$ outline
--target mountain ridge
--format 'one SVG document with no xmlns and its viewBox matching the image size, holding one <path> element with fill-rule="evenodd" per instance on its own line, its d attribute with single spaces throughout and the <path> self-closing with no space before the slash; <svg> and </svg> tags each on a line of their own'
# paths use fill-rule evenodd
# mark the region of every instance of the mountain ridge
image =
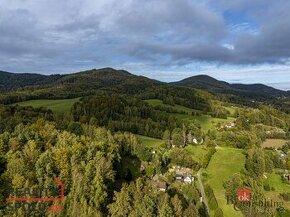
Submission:
<svg viewBox="0 0 290 217">
<path fill-rule="evenodd" d="M 230 83 L 216 79 L 208 75 L 203 74 L 189 77 L 179 81 L 167 83 L 145 77 L 146 76 L 139 76 L 131 73 L 125 70 L 118 70 L 108 67 L 106 68 L 94 69 L 68 74 L 63 74 L 45 75 L 34 73 L 16 73 L 0 71 L 0 91 L 7 91 L 29 87 L 42 87 L 46 86 L 53 87 L 71 89 L 77 84 L 77 87 L 81 89 L 89 89 L 110 88 L 119 87 L 120 85 L 129 91 L 130 87 L 138 85 L 143 86 L 147 86 L 159 84 L 179 86 L 205 90 L 212 93 L 218 93 L 243 96 L 251 98 L 262 98 L 288 96 L 290 92 L 277 89 L 260 83 L 252 84 Z"/>
<path fill-rule="evenodd" d="M 250 98 L 261 98 L 276 97 L 289 96 L 289 92 L 281 90 L 259 83 L 250 84 L 234 83 L 230 83 L 223 81 L 218 80 L 207 75 L 198 75 L 196 76 L 192 76 L 181 80 L 176 82 L 171 82 L 172 85 L 182 86 L 201 89 L 214 93 L 230 94 L 237 95 L 242 96 L 240 95 L 246 96 Z"/>
</svg>

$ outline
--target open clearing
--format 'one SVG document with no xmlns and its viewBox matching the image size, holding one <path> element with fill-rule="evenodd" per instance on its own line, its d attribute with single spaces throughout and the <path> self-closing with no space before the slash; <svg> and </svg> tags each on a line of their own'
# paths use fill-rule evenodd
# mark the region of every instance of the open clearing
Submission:
<svg viewBox="0 0 290 217">
<path fill-rule="evenodd" d="M 70 99 L 52 100 L 32 100 L 16 103 L 14 104 L 17 104 L 21 106 L 31 106 L 35 108 L 44 107 L 50 109 L 54 112 L 59 113 L 69 112 L 74 103 L 79 101 L 80 98 L 73 98 L 75 99 Z"/>
<path fill-rule="evenodd" d="M 242 152 L 243 150 L 231 148 L 227 148 L 219 147 L 216 152 L 213 156 L 206 170 L 207 176 L 206 180 L 203 185 L 209 184 L 213 189 L 218 202 L 219 206 L 223 211 L 225 217 L 237 216 L 244 216 L 239 212 L 234 209 L 232 205 L 228 205 L 225 196 L 225 190 L 223 187 L 223 183 L 227 180 L 233 175 L 240 172 L 244 168 L 245 162 L 245 156 Z"/>
<path fill-rule="evenodd" d="M 289 141 L 282 139 L 267 139 L 262 143 L 262 147 L 265 148 L 271 148 L 269 147 L 277 148 L 282 147 L 284 144 L 285 146 L 285 143 Z"/>
<path fill-rule="evenodd" d="M 161 105 L 165 107 L 174 109 L 179 111 L 186 112 L 189 114 L 190 114 L 194 111 L 199 111 L 197 110 L 196 110 L 189 108 L 179 105 L 172 105 L 164 104 L 162 100 L 156 99 L 151 99 L 149 100 L 144 100 L 147 102 L 151 105 L 155 106 L 157 105 Z"/>
<path fill-rule="evenodd" d="M 266 195 L 270 201 L 270 199 L 274 200 L 272 201 L 283 202 L 283 206 L 288 209 L 290 209 L 290 202 L 283 201 L 281 197 L 280 199 L 280 193 L 290 193 L 290 185 L 286 183 L 283 182 L 282 179 L 281 175 L 278 174 L 274 172 L 270 173 L 272 174 L 267 174 L 267 178 L 264 183 L 265 184 L 269 184 L 270 187 L 275 189 L 270 191 L 266 192 Z"/>
<path fill-rule="evenodd" d="M 149 148 L 156 148 L 158 149 L 164 142 L 163 140 L 150 137 L 140 135 L 136 135 L 139 140 L 145 145 Z"/>
<path fill-rule="evenodd" d="M 205 114 L 193 116 L 192 113 L 192 112 L 197 111 L 199 110 L 196 110 L 182 106 L 178 105 L 173 105 L 175 106 L 165 104 L 161 101 L 163 100 L 153 99 L 149 99 L 151 100 L 144 100 L 147 102 L 151 105 L 161 105 L 165 107 L 172 108 L 179 111 L 185 112 L 188 114 L 173 114 L 175 117 L 181 121 L 189 121 L 196 120 L 200 125 L 203 131 L 206 132 L 210 129 L 213 129 L 217 127 L 215 126 L 219 123 L 222 125 L 224 125 L 229 122 L 235 121 L 235 118 L 231 117 L 229 117 L 226 119 L 214 118 L 208 115 L 205 115 Z"/>
<path fill-rule="evenodd" d="M 290 192 L 290 185 L 286 183 L 283 182 L 281 177 L 280 175 L 275 173 L 275 172 L 270 173 L 272 174 L 267 174 L 267 179 L 265 180 L 265 184 L 269 184 L 271 186 L 269 187 L 274 187 L 275 190 L 273 190 L 280 193 L 285 192 Z"/>
<path fill-rule="evenodd" d="M 205 155 L 207 154 L 208 150 L 205 146 L 206 145 L 187 145 L 185 148 L 185 150 L 187 150 L 195 161 L 202 163 Z"/>
</svg>

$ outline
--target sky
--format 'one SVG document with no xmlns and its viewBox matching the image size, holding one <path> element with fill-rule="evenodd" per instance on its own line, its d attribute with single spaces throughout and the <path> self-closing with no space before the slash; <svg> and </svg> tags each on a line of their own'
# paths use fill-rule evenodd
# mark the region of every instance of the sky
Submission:
<svg viewBox="0 0 290 217">
<path fill-rule="evenodd" d="M 263 83 L 281 89 L 290 89 L 290 0 L 277 0 L 273 1 L 259 0 L 150 0 L 142 1 L 130 0 L 0 0 L 0 70 L 14 72 L 26 72 L 47 74 L 64 73 L 70 73 L 93 68 L 112 67 L 118 69 L 125 69 L 132 73 L 164 81 L 175 81 L 198 74 L 206 74 L 231 83 Z"/>
</svg>

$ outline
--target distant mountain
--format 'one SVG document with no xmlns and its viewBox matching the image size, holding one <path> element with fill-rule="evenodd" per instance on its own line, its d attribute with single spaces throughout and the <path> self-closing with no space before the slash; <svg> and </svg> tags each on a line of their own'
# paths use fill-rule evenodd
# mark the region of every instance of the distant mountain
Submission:
<svg viewBox="0 0 290 217">
<path fill-rule="evenodd" d="M 12 73 L 0 71 L 0 90 L 13 90 L 21 88 L 29 87 L 33 87 L 33 86 L 42 88 L 49 87 L 56 87 L 60 89 L 71 90 L 75 89 L 76 90 L 92 90 L 101 88 L 112 87 L 116 87 L 119 85 L 130 85 L 133 81 L 133 83 L 146 84 L 150 86 L 153 83 L 158 83 L 158 82 L 142 76 L 133 75 L 126 71 L 122 70 L 117 70 L 110 68 L 104 68 L 96 70 L 98 69 L 89 70 L 71 74 L 61 75 L 45 75 L 25 73 L 20 74 L 16 73 Z"/>
<path fill-rule="evenodd" d="M 206 90 L 213 93 L 219 93 L 231 95 L 236 95 L 242 97 L 257 99 L 266 99 L 287 96 L 290 94 L 285 91 L 280 90 L 261 84 L 232 84 L 222 81 L 218 80 L 206 75 L 196 75 L 198 76 L 193 76 L 182 80 L 177 82 L 171 82 L 172 85 L 182 86 L 200 89 Z"/>
<path fill-rule="evenodd" d="M 21 88 L 31 86 L 47 85 L 51 84 L 59 79 L 63 77 L 63 75 L 49 75 L 51 76 L 37 74 L 25 73 L 12 73 L 8 72 L 0 71 L 0 90 L 9 90 Z"/>
<path fill-rule="evenodd" d="M 102 69 L 95 69 L 81 72 L 67 75 L 56 81 L 53 85 L 64 92 L 72 92 L 78 95 L 82 95 L 93 94 L 94 91 L 101 89 L 106 89 L 115 90 L 116 92 L 130 94 L 134 94 L 139 92 L 146 88 L 157 85 L 162 83 L 142 76 L 134 75 L 124 70 L 117 70 L 110 68 L 104 68 Z"/>
<path fill-rule="evenodd" d="M 229 86 L 231 85 L 226 82 L 215 79 L 207 75 L 196 75 L 198 76 L 193 76 L 182 80 L 177 82 L 172 82 L 171 84 L 177 85 L 180 86 L 184 86 L 191 87 L 199 89 L 228 89 L 232 88 Z"/>
<path fill-rule="evenodd" d="M 246 100 L 265 100 L 287 96 L 290 96 L 290 92 L 280 90 L 261 84 L 232 84 L 222 81 L 216 79 L 206 75 L 193 76 L 177 82 L 165 83 L 150 79 L 143 76 L 134 75 L 124 70 L 116 70 L 112 68 L 104 68 L 100 69 L 94 69 L 71 74 L 59 75 L 46 75 L 23 73 L 19 74 L 0 71 L 0 91 L 12 91 L 21 88 L 23 92 L 27 92 L 23 95 L 29 95 L 30 88 L 34 86 L 35 97 L 56 97 L 63 98 L 68 96 L 73 97 L 83 96 L 87 95 L 94 94 L 96 90 L 103 89 L 109 89 L 119 93 L 132 94 L 142 93 L 145 89 L 149 89 L 161 85 L 173 89 L 173 86 L 187 87 L 205 90 L 214 94 L 222 94 L 229 97 L 234 101 L 242 98 Z M 24 99 L 16 99 L 20 101 Z"/>
</svg>

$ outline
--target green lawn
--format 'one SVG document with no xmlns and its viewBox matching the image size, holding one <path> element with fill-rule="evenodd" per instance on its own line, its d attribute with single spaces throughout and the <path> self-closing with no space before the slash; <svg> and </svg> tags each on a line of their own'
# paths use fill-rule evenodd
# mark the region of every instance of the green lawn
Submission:
<svg viewBox="0 0 290 217">
<path fill-rule="evenodd" d="M 243 216 L 242 213 L 238 212 L 234 209 L 232 205 L 228 205 L 225 196 L 225 190 L 223 187 L 223 183 L 231 176 L 237 173 L 239 173 L 244 166 L 245 162 L 245 157 L 241 149 L 227 148 L 219 147 L 216 152 L 213 156 L 209 164 L 207 169 L 205 171 L 207 174 L 206 184 L 207 182 L 213 189 L 218 202 L 219 206 L 223 211 L 225 217 L 239 216 Z"/>
<path fill-rule="evenodd" d="M 52 100 L 32 100 L 16 103 L 14 104 L 17 104 L 21 106 L 31 106 L 36 108 L 40 107 L 44 107 L 50 109 L 54 112 L 59 113 L 69 112 L 72 106 L 75 102 L 79 101 L 80 98 L 73 98 L 75 99 L 70 99 Z"/>
<path fill-rule="evenodd" d="M 139 140 L 145 145 L 150 148 L 159 148 L 164 142 L 163 140 L 150 137 L 140 135 L 136 135 Z"/>
</svg>

